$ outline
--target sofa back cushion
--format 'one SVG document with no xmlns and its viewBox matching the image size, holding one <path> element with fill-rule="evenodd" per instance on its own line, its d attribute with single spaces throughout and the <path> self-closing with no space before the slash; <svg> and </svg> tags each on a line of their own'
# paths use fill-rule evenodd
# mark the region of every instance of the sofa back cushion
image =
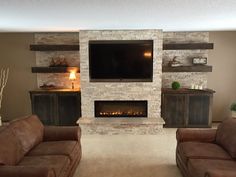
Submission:
<svg viewBox="0 0 236 177">
<path fill-rule="evenodd" d="M 37 116 L 33 115 L 31 116 L 15 120 L 11 122 L 9 126 L 19 140 L 21 144 L 23 151 L 24 154 L 28 153 L 32 148 L 42 142 L 43 137 L 44 127 L 40 120 L 39 120 Z"/>
<path fill-rule="evenodd" d="M 216 143 L 220 145 L 230 154 L 232 158 L 236 158 L 236 119 L 230 119 L 223 121 L 218 127 L 216 135 Z"/>
<path fill-rule="evenodd" d="M 16 165 L 23 157 L 24 156 L 21 144 L 17 138 L 9 128 L 5 128 L 0 131 L 0 165 Z"/>
</svg>

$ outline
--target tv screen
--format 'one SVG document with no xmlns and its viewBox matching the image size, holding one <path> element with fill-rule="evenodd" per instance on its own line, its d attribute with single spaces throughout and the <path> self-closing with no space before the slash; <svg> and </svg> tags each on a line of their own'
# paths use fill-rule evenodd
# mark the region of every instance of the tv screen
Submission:
<svg viewBox="0 0 236 177">
<path fill-rule="evenodd" d="M 137 40 L 125 41 L 127 40 L 117 41 L 113 40 L 111 41 L 89 41 L 89 62 L 90 80 L 93 81 L 132 81 L 136 81 L 151 82 L 153 74 L 153 40 Z"/>
</svg>

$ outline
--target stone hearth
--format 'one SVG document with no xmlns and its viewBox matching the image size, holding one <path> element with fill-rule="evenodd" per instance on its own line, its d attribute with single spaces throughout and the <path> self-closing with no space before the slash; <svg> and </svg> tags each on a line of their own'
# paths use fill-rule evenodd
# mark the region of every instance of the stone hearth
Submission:
<svg viewBox="0 0 236 177">
<path fill-rule="evenodd" d="M 131 134 L 156 134 L 161 132 L 162 131 L 164 122 L 162 118 L 110 118 L 87 118 L 83 117 L 77 122 L 79 123 L 82 130 L 83 134 Z"/>
</svg>

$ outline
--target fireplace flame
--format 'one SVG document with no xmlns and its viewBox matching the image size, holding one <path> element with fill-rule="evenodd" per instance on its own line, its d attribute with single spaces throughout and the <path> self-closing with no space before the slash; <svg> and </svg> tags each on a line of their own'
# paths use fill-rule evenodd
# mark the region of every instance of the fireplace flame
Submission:
<svg viewBox="0 0 236 177">
<path fill-rule="evenodd" d="M 118 111 L 114 112 L 100 112 L 99 115 L 104 116 L 140 116 L 144 115 L 144 112 L 140 111 L 131 111 L 125 112 Z"/>
</svg>

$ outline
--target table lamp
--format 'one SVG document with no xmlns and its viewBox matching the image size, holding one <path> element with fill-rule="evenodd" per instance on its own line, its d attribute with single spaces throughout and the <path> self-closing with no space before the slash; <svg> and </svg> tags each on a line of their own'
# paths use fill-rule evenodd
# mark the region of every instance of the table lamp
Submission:
<svg viewBox="0 0 236 177">
<path fill-rule="evenodd" d="M 69 79 L 70 80 L 72 81 L 72 89 L 74 89 L 74 80 L 76 80 L 76 77 L 75 72 L 70 72 Z"/>
</svg>

